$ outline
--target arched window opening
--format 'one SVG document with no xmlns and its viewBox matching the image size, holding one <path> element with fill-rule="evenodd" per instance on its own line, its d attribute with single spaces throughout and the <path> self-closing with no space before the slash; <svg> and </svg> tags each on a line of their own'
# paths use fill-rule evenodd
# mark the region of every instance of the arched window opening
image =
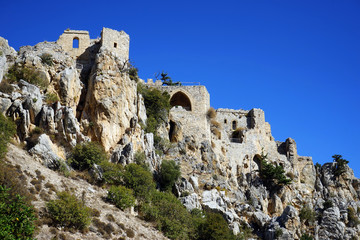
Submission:
<svg viewBox="0 0 360 240">
<path fill-rule="evenodd" d="M 114 48 L 117 48 L 117 43 L 115 41 L 114 45 Z"/>
<path fill-rule="evenodd" d="M 79 38 L 75 37 L 73 40 L 73 48 L 79 48 Z"/>
<path fill-rule="evenodd" d="M 230 141 L 232 142 L 239 143 L 243 143 L 245 134 L 244 133 L 244 129 L 240 128 L 237 128 L 237 129 L 233 131 L 230 137 Z"/>
<path fill-rule="evenodd" d="M 170 101 L 170 105 L 173 106 L 180 106 L 184 108 L 185 110 L 190 111 L 192 110 L 191 102 L 187 95 L 182 92 L 177 92 L 171 97 Z"/>
<path fill-rule="evenodd" d="M 236 120 L 232 121 L 232 130 L 236 130 L 237 126 L 237 122 L 235 121 Z"/>
<path fill-rule="evenodd" d="M 258 168 L 257 170 L 260 170 L 261 168 L 261 163 L 262 165 L 261 160 L 262 159 L 260 155 L 259 156 L 258 154 L 254 156 L 253 160 L 256 164 Z"/>
<path fill-rule="evenodd" d="M 227 124 L 227 119 L 224 119 L 224 124 Z"/>
</svg>

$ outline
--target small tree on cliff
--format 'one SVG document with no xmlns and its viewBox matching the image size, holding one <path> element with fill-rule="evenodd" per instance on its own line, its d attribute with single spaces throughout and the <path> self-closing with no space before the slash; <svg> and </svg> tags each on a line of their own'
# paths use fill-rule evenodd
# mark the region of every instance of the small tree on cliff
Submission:
<svg viewBox="0 0 360 240">
<path fill-rule="evenodd" d="M 341 175 L 346 172 L 346 166 L 350 162 L 342 158 L 342 155 L 333 155 L 332 157 L 335 164 L 333 167 L 333 173 L 335 177 L 339 177 Z"/>
<path fill-rule="evenodd" d="M 291 179 L 287 178 L 284 174 L 285 172 L 282 166 L 280 165 L 276 166 L 272 164 L 267 162 L 267 154 L 262 153 L 260 157 L 260 165 L 259 174 L 261 178 L 262 178 L 265 185 L 270 189 L 278 189 L 285 185 L 287 185 L 291 183 Z"/>
<path fill-rule="evenodd" d="M 163 85 L 172 86 L 178 86 L 182 84 L 179 82 L 173 82 L 170 76 L 167 75 L 169 74 L 163 71 L 160 73 L 161 77 L 160 79 L 163 83 Z M 159 74 L 156 74 L 156 80 L 159 76 Z"/>
</svg>

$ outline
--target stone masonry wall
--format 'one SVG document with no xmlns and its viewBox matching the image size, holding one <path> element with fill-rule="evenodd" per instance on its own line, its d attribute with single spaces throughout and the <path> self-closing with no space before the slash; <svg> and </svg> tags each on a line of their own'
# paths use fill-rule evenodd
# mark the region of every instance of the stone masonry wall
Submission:
<svg viewBox="0 0 360 240">
<path fill-rule="evenodd" d="M 180 106 L 175 106 L 171 109 L 170 114 L 170 119 L 181 123 L 181 128 L 184 136 L 194 136 L 195 139 L 201 140 L 210 139 L 210 127 L 206 115 L 207 112 L 210 107 L 210 96 L 205 86 L 159 86 L 153 85 L 163 91 L 167 91 L 170 95 L 170 100 L 175 94 L 180 93 L 185 95 L 190 100 L 191 106 L 191 111 L 185 109 Z"/>
<path fill-rule="evenodd" d="M 71 56 L 75 58 L 76 58 L 83 54 L 85 51 L 90 45 L 90 38 L 89 33 L 88 31 L 76 30 L 70 30 L 68 29 L 64 31 L 64 32 L 59 38 L 56 42 L 59 45 L 63 48 L 63 50 L 67 52 Z M 78 39 L 79 43 L 78 44 L 78 48 L 73 48 L 74 39 Z"/>
<path fill-rule="evenodd" d="M 129 59 L 129 46 L 130 38 L 128 34 L 127 34 L 123 31 L 118 31 L 107 28 L 103 28 L 102 31 L 101 36 L 101 46 L 110 50 L 114 53 L 118 56 L 123 63 Z"/>
</svg>

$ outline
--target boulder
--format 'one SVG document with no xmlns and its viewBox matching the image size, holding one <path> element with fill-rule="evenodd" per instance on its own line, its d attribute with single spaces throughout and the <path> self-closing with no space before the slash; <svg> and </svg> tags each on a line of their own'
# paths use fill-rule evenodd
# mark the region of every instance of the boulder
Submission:
<svg viewBox="0 0 360 240">
<path fill-rule="evenodd" d="M 62 160 L 59 156 L 55 154 L 52 147 L 52 143 L 50 139 L 46 134 L 41 134 L 38 139 L 38 143 L 32 148 L 29 151 L 30 154 L 37 158 L 41 160 L 45 166 L 51 169 L 55 170 L 59 168 L 60 164 L 59 160 Z"/>
<path fill-rule="evenodd" d="M 1 98 L 0 96 L 0 113 L 5 114 L 9 108 L 12 104 L 11 100 L 7 98 Z"/>
<path fill-rule="evenodd" d="M 201 209 L 201 205 L 199 201 L 198 196 L 196 193 L 193 193 L 189 195 L 184 197 L 181 197 L 180 200 L 185 207 L 186 207 L 188 211 L 190 211 L 195 208 L 200 209 Z"/>
</svg>

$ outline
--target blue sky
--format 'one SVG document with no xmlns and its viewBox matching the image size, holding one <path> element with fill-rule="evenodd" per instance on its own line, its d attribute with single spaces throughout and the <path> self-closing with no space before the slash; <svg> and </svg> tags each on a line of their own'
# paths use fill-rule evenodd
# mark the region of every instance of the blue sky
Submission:
<svg viewBox="0 0 360 240">
<path fill-rule="evenodd" d="M 186 1 L 59 1 L 3 1 L 0 19 L 0 36 L 9 40 L 9 44 L 16 49 L 23 45 L 32 45 L 45 40 L 54 42 L 65 29 L 89 30 L 92 38 L 98 37 L 103 26 L 127 32 L 130 36 L 130 57 L 139 70 L 140 78 L 154 78 L 154 73 L 164 70 L 176 81 L 189 82 L 198 82 L 206 86 L 211 96 L 211 105 L 216 108 L 221 107 L 239 109 L 260 108 L 264 110 L 266 119 L 272 126 L 272 133 L 276 140 L 283 141 L 289 137 L 294 138 L 297 143 L 299 155 L 313 156 L 313 162 L 325 163 L 332 160 L 331 155 L 340 154 L 349 161 L 357 177 L 360 177 L 360 120 L 360 13 L 360 1 L 356 0 L 340 1 L 326 0 L 288 0 Z"/>
</svg>

